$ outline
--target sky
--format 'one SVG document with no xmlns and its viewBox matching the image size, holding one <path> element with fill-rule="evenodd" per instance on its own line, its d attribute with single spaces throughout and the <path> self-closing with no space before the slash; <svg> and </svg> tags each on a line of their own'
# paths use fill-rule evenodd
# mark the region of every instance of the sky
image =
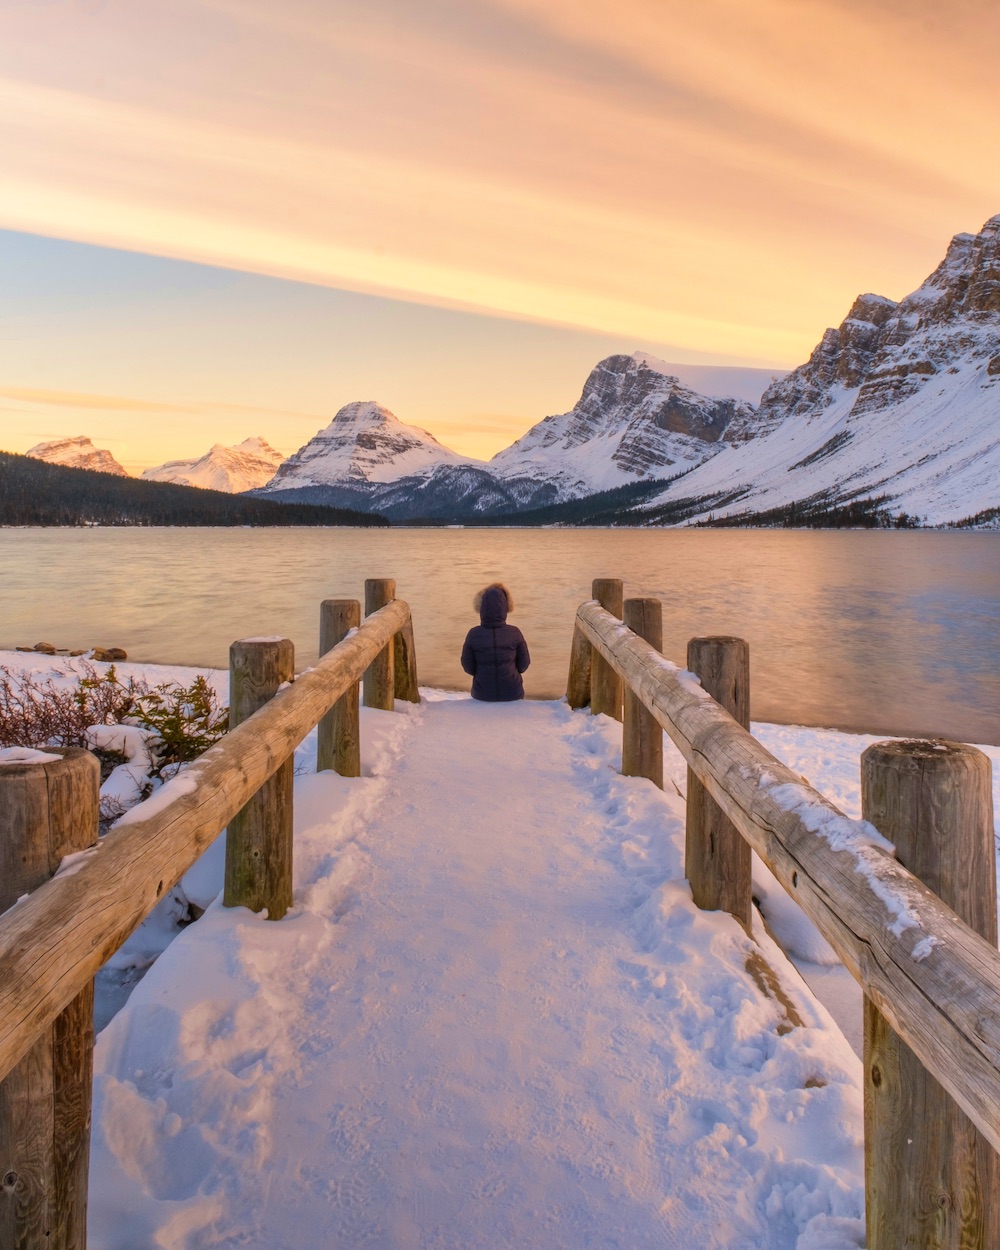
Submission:
<svg viewBox="0 0 1000 1250">
<path fill-rule="evenodd" d="M 291 453 L 349 401 L 374 398 L 466 454 L 489 456 L 546 414 L 571 408 L 593 363 L 613 351 L 646 350 L 672 362 L 761 368 L 760 380 L 800 363 L 862 290 L 901 298 L 937 265 L 953 233 L 977 229 L 1000 208 L 996 129 L 1000 6 L 978 0 L 613 0 L 30 0 L 0 1 L 0 446 L 21 452 L 41 439 L 85 432 L 133 469 L 258 434 Z"/>
</svg>

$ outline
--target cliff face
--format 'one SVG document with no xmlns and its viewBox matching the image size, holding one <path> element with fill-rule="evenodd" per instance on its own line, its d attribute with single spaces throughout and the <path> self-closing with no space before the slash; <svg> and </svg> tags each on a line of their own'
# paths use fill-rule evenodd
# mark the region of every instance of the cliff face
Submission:
<svg viewBox="0 0 1000 1250">
<path fill-rule="evenodd" d="M 898 303 L 875 295 L 860 296 L 839 328 L 828 329 L 806 363 L 767 389 L 756 414 L 747 421 L 734 420 L 725 431 L 726 452 L 690 474 L 682 484 L 685 496 L 733 496 L 727 512 L 762 511 L 813 498 L 836 502 L 867 497 L 885 498 L 890 508 L 926 517 L 931 524 L 954 520 L 1000 505 L 1000 234 L 1000 216 L 994 216 L 978 234 L 959 234 L 953 239 L 942 262 L 920 287 Z M 677 488 L 659 497 L 660 504 L 679 494 Z"/>
<path fill-rule="evenodd" d="M 860 386 L 871 370 L 883 344 L 884 329 L 898 308 L 893 301 L 879 295 L 865 294 L 856 299 L 846 318 L 838 328 L 828 328 L 806 363 L 770 386 L 765 392 L 758 409 L 748 420 L 734 422 L 727 431 L 726 440 L 735 445 L 769 433 L 788 418 L 824 408 L 833 402 L 836 387 L 850 388 Z"/>
<path fill-rule="evenodd" d="M 678 378 L 662 371 L 650 358 L 638 352 L 634 356 L 614 355 L 599 362 L 587 379 L 579 402 L 567 413 L 546 418 L 490 461 L 490 470 L 501 476 L 551 477 L 558 481 L 563 497 L 610 488 L 651 477 L 666 477 L 697 465 L 717 452 L 726 431 L 734 420 L 749 421 L 755 409 L 744 399 L 706 397 L 681 384 Z"/>
<path fill-rule="evenodd" d="M 81 435 L 54 440 L 39 444 L 30 449 L 26 454 L 30 457 L 49 463 L 71 468 L 78 468 L 128 477 L 127 471 L 115 459 L 109 451 L 96 448 L 89 437 Z"/>
</svg>

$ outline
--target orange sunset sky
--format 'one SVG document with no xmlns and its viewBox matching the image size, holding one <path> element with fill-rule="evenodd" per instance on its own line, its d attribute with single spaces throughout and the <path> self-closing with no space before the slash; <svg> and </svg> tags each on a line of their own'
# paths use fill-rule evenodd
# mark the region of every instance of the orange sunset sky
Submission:
<svg viewBox="0 0 1000 1250">
<path fill-rule="evenodd" d="M 376 399 L 466 454 L 489 456 L 547 413 L 572 407 L 589 368 L 608 351 L 646 349 L 670 361 L 783 369 L 797 365 L 862 290 L 903 296 L 938 263 L 952 234 L 977 228 L 1000 208 L 997 151 L 999 5 L 960 0 L 434 0 L 13 0 L 0 8 L 0 447 L 21 452 L 42 439 L 86 432 L 133 470 L 257 433 L 291 453 L 349 400 Z"/>
</svg>

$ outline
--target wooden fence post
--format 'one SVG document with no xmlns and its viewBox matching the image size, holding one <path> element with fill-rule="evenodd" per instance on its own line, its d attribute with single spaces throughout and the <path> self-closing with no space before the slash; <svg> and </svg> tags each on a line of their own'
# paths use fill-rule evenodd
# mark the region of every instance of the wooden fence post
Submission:
<svg viewBox="0 0 1000 1250">
<path fill-rule="evenodd" d="M 997 1155 L 866 996 L 864 1008 L 865 1143 L 867 1247 L 874 1250 L 992 1250 L 1000 1245 L 1000 1176 Z M 896 846 L 897 858 L 993 946 L 997 941 L 996 879 L 990 761 L 973 747 L 946 742 L 895 741 L 872 744 L 861 756 L 863 816 Z"/>
<path fill-rule="evenodd" d="M 364 674 L 363 683 L 364 706 L 391 711 L 394 707 L 395 686 L 394 673 L 394 643 L 390 642 L 371 664 Z M 394 579 L 366 579 L 365 584 L 365 616 L 370 615 L 395 599 L 396 584 Z"/>
<path fill-rule="evenodd" d="M 0 1245 L 5 1250 L 85 1250 L 93 1041 L 93 985 L 90 981 L 0 1085 Z M 81 748 L 48 749 L 52 762 L 0 764 L 0 911 L 6 910 L 53 875 L 65 855 L 92 847 L 98 840 L 100 770 L 97 758 Z"/>
<path fill-rule="evenodd" d="M 405 624 L 396 635 L 394 641 L 394 690 L 395 698 L 413 703 L 420 703 L 412 619 L 408 617 Z"/>
<path fill-rule="evenodd" d="M 686 838 L 685 866 L 694 901 L 703 910 L 727 910 L 751 933 L 752 898 L 750 846 L 708 793 L 690 767 L 687 778 Z M 691 639 L 688 645 L 686 667 L 700 678 L 702 686 L 744 729 L 749 729 L 749 650 L 747 642 L 736 637 L 718 636 Z"/>
<path fill-rule="evenodd" d="M 358 683 L 354 683 L 350 689 L 319 722 L 317 741 L 317 771 L 332 770 L 345 777 L 357 777 L 361 775 Z M 320 633 L 319 654 L 324 655 L 344 639 L 350 630 L 361 626 L 361 606 L 358 600 L 323 600 L 320 609 Z"/>
<path fill-rule="evenodd" d="M 648 778 L 663 789 L 663 730 L 632 691 L 628 684 L 624 682 L 622 775 Z M 658 651 L 662 651 L 662 604 L 658 598 L 632 598 L 624 601 L 623 623 Z"/>
<path fill-rule="evenodd" d="M 603 713 L 617 720 L 622 721 L 622 680 L 602 656 L 595 651 L 592 656 L 591 673 L 591 710 L 593 714 Z M 620 620 L 623 614 L 623 584 L 620 579 L 600 578 L 592 582 L 592 598 L 598 601 L 604 609 Z"/>
<path fill-rule="evenodd" d="M 593 647 L 578 626 L 574 624 L 567 687 L 567 701 L 571 709 L 578 709 L 586 706 L 590 703 Z"/>
<path fill-rule="evenodd" d="M 293 759 L 291 755 L 228 824 L 224 892 L 225 907 L 244 906 L 257 913 L 266 908 L 268 919 L 281 920 L 292 902 L 292 875 Z M 230 728 L 236 727 L 267 703 L 284 683 L 294 680 L 294 648 L 290 639 L 268 639 L 239 640 L 230 647 Z"/>
</svg>

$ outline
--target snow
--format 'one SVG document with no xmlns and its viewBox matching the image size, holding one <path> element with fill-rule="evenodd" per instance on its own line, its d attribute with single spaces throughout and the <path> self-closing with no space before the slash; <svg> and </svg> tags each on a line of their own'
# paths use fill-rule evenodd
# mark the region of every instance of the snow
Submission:
<svg viewBox="0 0 1000 1250">
<path fill-rule="evenodd" d="M 356 401 L 341 408 L 329 424 L 282 464 L 266 489 L 273 490 L 329 485 L 359 485 L 390 482 L 418 473 L 428 473 L 441 464 L 481 464 L 447 448 L 426 431 L 402 422 L 391 411 L 372 401 Z"/>
<path fill-rule="evenodd" d="M 231 448 L 217 443 L 199 459 L 175 460 L 143 471 L 142 478 L 149 480 L 162 481 L 231 493 L 237 493 L 261 487 L 271 480 L 284 458 L 261 437 L 252 437 Z"/>
<path fill-rule="evenodd" d="M 44 764 L 51 763 L 54 757 L 52 753 L 25 747 L 9 747 L 0 749 L 0 765 L 7 765 L 40 763 Z"/>
<path fill-rule="evenodd" d="M 122 725 L 93 725 L 86 731 L 87 747 L 92 750 L 103 750 L 122 754 L 127 762 L 115 767 L 101 786 L 101 796 L 124 808 L 130 807 L 141 799 L 144 791 L 151 783 L 150 774 L 154 766 L 153 750 L 159 736 L 153 731 L 136 726 Z"/>
<path fill-rule="evenodd" d="M 225 841 L 223 834 L 102 972 L 132 996 L 99 1036 L 96 1054 L 90 1243 L 95 1249 L 228 1246 L 539 1247 L 711 1245 L 719 1250 L 848 1250 L 864 1240 L 860 992 L 818 932 L 754 857 L 755 940 L 806 1023 L 780 1036 L 781 1006 L 762 996 L 745 969 L 750 940 L 727 916 L 694 909 L 683 873 L 685 761 L 666 743 L 665 791 L 620 775 L 620 725 L 556 703 L 477 705 L 460 693 L 425 691 L 419 707 L 399 703 L 395 714 L 362 709 L 363 777 L 352 780 L 314 772 L 315 733 L 296 751 L 295 905 L 280 924 L 219 904 Z M 876 737 L 755 723 L 751 729 L 764 746 L 857 822 L 860 754 Z M 72 671 L 73 661 L 30 653 L 9 657 L 27 667 Z M 136 810 L 135 819 L 193 784 L 184 773 Z M 173 669 L 134 665 L 149 682 L 191 678 Z M 770 935 L 788 950 L 817 996 L 799 979 Z M 1000 748 L 985 748 L 993 763 L 996 808 Z M 854 846 L 872 835 L 845 822 Z M 187 926 L 189 900 L 207 911 Z M 925 937 L 912 950 L 916 960 L 930 953 Z"/>
<path fill-rule="evenodd" d="M 364 711 L 364 775 L 359 781 L 315 774 L 297 777 L 295 903 L 280 925 L 215 903 L 162 954 L 97 1044 L 90 1243 L 101 1250 L 138 1246 L 476 1246 L 698 1245 L 840 1250 L 863 1242 L 861 1066 L 827 1014 L 797 979 L 762 927 L 755 936 L 801 1011 L 806 1026 L 778 1036 L 781 1008 L 760 994 L 744 966 L 752 944 L 734 921 L 695 909 L 683 878 L 683 803 L 676 793 L 620 776 L 620 725 L 551 702 L 490 706 L 452 695 L 390 713 Z M 315 745 L 308 741 L 296 755 L 300 771 Z M 669 775 L 685 776 L 672 752 Z"/>
<path fill-rule="evenodd" d="M 65 467 L 78 468 L 101 472 L 111 473 L 117 476 L 128 476 L 127 472 L 115 459 L 110 451 L 96 448 L 90 438 L 85 435 L 65 437 L 38 444 L 29 449 L 25 454 L 48 463 Z"/>
</svg>

